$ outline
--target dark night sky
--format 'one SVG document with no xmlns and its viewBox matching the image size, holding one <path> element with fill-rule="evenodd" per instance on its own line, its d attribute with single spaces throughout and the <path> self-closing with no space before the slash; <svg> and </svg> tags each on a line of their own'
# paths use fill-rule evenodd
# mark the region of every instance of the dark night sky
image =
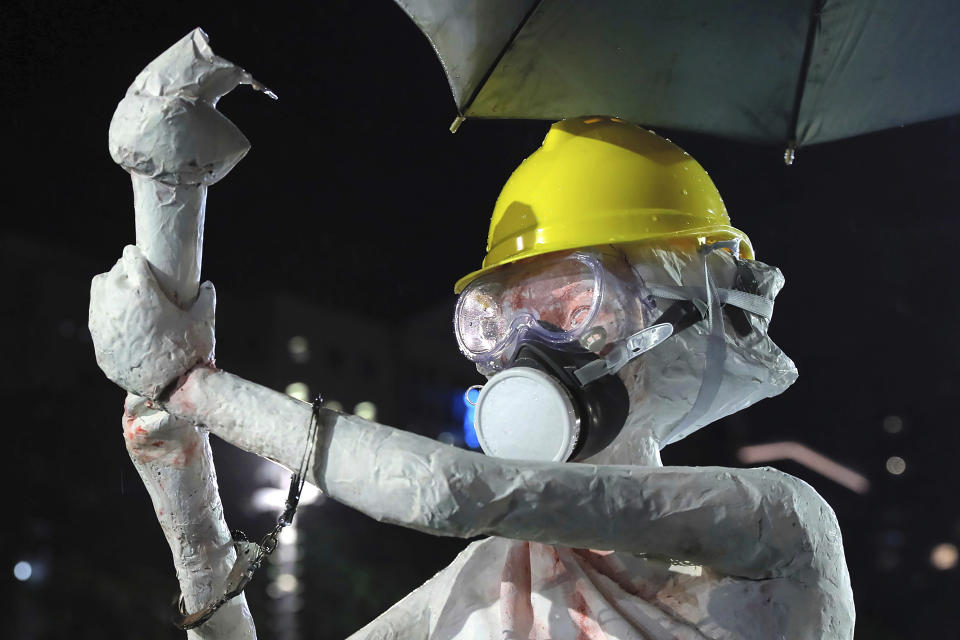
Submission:
<svg viewBox="0 0 960 640">
<path fill-rule="evenodd" d="M 217 53 L 247 68 L 281 97 L 276 103 L 241 87 L 219 106 L 246 134 L 254 148 L 230 176 L 210 190 L 203 272 L 221 292 L 219 364 L 258 381 L 260 309 L 239 303 L 279 292 L 392 325 L 452 301 L 452 282 L 480 264 L 492 202 L 510 171 L 539 144 L 548 123 L 532 121 L 467 121 L 455 136 L 446 130 L 456 112 L 441 67 L 424 37 L 392 2 L 331 1 L 244 11 L 218 3 L 4 3 L 0 9 L 0 117 L 4 144 L 2 252 L 5 276 L 3 405 L 10 442 L 6 469 L 10 498 L 3 529 L 5 606 L 18 638 L 92 637 L 123 627 L 132 638 L 180 638 L 164 624 L 166 598 L 176 588 L 164 543 L 120 441 L 120 394 L 97 370 L 84 328 L 89 277 L 110 267 L 134 236 L 129 180 L 106 152 L 106 131 L 113 109 L 134 76 L 152 58 L 198 24 L 206 30 Z M 868 476 L 872 491 L 859 496 L 790 462 L 775 465 L 812 483 L 835 508 L 841 521 L 856 595 L 860 638 L 947 637 L 942 630 L 958 628 L 958 570 L 935 571 L 927 560 L 934 544 L 960 541 L 955 398 L 959 376 L 955 286 L 960 119 L 950 118 L 800 150 L 795 167 L 783 167 L 780 150 L 661 130 L 705 165 L 723 194 L 735 225 L 750 234 L 760 259 L 782 267 L 788 282 L 779 299 L 771 334 L 799 366 L 801 380 L 782 396 L 744 411 L 663 452 L 666 464 L 734 464 L 738 445 L 796 439 Z M 302 527 L 311 542 L 302 637 L 341 638 L 448 562 L 461 544 L 374 524 L 342 507 L 327 504 L 304 516 Z M 20 558 L 34 558 L 47 574 L 25 583 L 14 582 L 10 569 Z M 894 478 L 883 470 L 891 454 L 905 458 L 908 472 Z M 264 638 L 267 626 L 262 591 L 250 595 Z M 888 415 L 902 418 L 904 429 L 892 435 L 881 426 Z M 220 479 L 228 506 L 238 493 L 224 470 Z M 221 447 L 221 467 L 250 464 Z M 250 528 L 265 528 L 267 520 L 252 518 Z"/>
</svg>

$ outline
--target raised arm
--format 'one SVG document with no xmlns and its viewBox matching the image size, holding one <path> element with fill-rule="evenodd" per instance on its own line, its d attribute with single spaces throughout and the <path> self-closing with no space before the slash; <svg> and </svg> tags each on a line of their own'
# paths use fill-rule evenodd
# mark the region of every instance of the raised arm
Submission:
<svg viewBox="0 0 960 640">
<path fill-rule="evenodd" d="M 208 186 L 223 177 L 249 149 L 249 143 L 236 127 L 214 109 L 218 99 L 239 84 L 254 82 L 242 69 L 213 54 L 202 31 L 197 28 L 149 64 L 136 78 L 115 111 L 108 133 L 112 158 L 132 175 L 137 246 L 127 250 L 136 256 L 141 274 L 151 282 L 151 303 L 181 312 L 153 317 L 182 318 L 157 342 L 131 345 L 124 336 L 114 336 L 97 353 L 101 366 L 126 370 L 124 387 L 131 391 L 124 406 L 123 428 L 127 450 L 151 497 L 159 521 L 172 552 L 186 613 L 196 613 L 223 594 L 224 584 L 237 556 L 223 515 L 207 433 L 190 422 L 166 414 L 141 395 L 153 397 L 160 391 L 141 375 L 139 364 L 126 359 L 146 353 L 164 354 L 159 368 L 171 377 L 212 357 L 214 292 L 210 285 L 199 286 L 205 206 Z M 255 638 L 254 625 L 243 596 L 228 601 L 210 620 L 187 634 L 192 638 L 241 640 Z M 94 299 L 90 319 L 108 317 L 116 311 L 109 299 Z M 151 304 L 131 311 L 135 322 L 149 322 Z M 99 325 L 92 321 L 91 330 L 95 333 Z"/>
<path fill-rule="evenodd" d="M 783 576 L 838 558 L 839 532 L 833 513 L 817 494 L 801 481 L 772 469 L 750 469 L 610 466 L 517 462 L 498 459 L 444 445 L 427 438 L 332 411 L 325 411 L 310 479 L 328 495 L 377 519 L 437 534 L 464 537 L 487 534 L 554 544 L 647 554 L 707 565 L 723 573 L 751 578 Z M 201 367 L 191 372 L 168 398 L 165 407 L 174 414 L 206 425 L 214 433 L 237 446 L 293 467 L 303 451 L 311 410 L 306 404 L 219 370 Z"/>
</svg>

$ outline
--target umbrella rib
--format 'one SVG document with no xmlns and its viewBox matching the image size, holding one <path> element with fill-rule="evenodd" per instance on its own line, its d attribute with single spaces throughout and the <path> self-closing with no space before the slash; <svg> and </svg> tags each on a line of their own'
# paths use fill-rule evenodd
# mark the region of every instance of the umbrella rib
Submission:
<svg viewBox="0 0 960 640">
<path fill-rule="evenodd" d="M 467 111 L 477 97 L 484 86 L 516 38 L 529 20 L 542 3 L 543 0 L 537 0 L 524 16 L 517 26 L 487 70 L 467 100 L 460 109 L 460 115 L 465 116 Z"/>
<path fill-rule="evenodd" d="M 788 132 L 788 148 L 795 148 L 797 143 L 797 129 L 799 122 L 800 110 L 805 87 L 817 32 L 820 22 L 820 15 L 827 0 L 813 0 L 803 58 L 798 81 Z"/>
</svg>

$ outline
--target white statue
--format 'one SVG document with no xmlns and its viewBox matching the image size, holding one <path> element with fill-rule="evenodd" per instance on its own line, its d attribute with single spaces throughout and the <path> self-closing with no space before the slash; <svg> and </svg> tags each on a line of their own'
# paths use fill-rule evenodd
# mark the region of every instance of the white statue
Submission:
<svg viewBox="0 0 960 640">
<path fill-rule="evenodd" d="M 441 536 L 490 536 L 468 546 L 449 566 L 353 636 L 359 638 L 851 639 L 855 613 L 839 528 L 831 508 L 804 482 L 770 468 L 662 467 L 658 449 L 786 387 L 797 377 L 794 365 L 766 335 L 774 299 L 784 281 L 778 270 L 755 260 L 748 238 L 732 226 L 714 185 L 690 155 L 651 133 L 613 118 L 589 117 L 555 123 L 540 149 L 513 174 L 496 204 L 484 268 L 460 280 L 455 327 L 461 350 L 488 378 L 477 399 L 477 430 L 486 455 L 459 449 L 383 425 L 324 409 L 306 478 L 330 497 L 376 518 Z M 138 247 L 127 247 L 115 267 L 92 284 L 90 324 L 99 364 L 109 378 L 131 392 L 124 421 L 128 447 L 149 488 L 174 554 L 188 613 L 221 597 L 235 555 L 221 513 L 204 430 L 294 470 L 310 445 L 311 406 L 213 367 L 214 288 L 198 287 L 205 187 L 223 176 L 247 149 L 242 135 L 213 109 L 217 97 L 252 77 L 212 53 L 198 29 L 152 63 L 132 86 L 111 124 L 111 153 L 134 176 Z M 190 634 L 206 638 L 255 637 L 242 595 L 232 599 Z M 173 486 L 197 489 L 187 498 Z"/>
</svg>

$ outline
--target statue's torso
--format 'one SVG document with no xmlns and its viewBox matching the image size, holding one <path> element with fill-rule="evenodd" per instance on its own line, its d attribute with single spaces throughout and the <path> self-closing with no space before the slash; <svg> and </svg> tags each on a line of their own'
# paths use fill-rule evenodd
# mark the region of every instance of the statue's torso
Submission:
<svg viewBox="0 0 960 640">
<path fill-rule="evenodd" d="M 825 611 L 823 594 L 791 578 L 751 580 L 720 575 L 705 567 L 676 565 L 666 561 L 619 553 L 566 548 L 499 538 L 488 538 L 469 545 L 453 563 L 381 617 L 356 634 L 358 638 L 395 638 L 535 640 L 659 640 L 664 639 L 767 640 L 813 638 L 852 638 L 852 619 L 844 623 L 844 614 Z M 415 631 L 397 626 L 398 616 L 417 620 Z M 400 611 L 404 606 L 416 611 Z"/>
</svg>

